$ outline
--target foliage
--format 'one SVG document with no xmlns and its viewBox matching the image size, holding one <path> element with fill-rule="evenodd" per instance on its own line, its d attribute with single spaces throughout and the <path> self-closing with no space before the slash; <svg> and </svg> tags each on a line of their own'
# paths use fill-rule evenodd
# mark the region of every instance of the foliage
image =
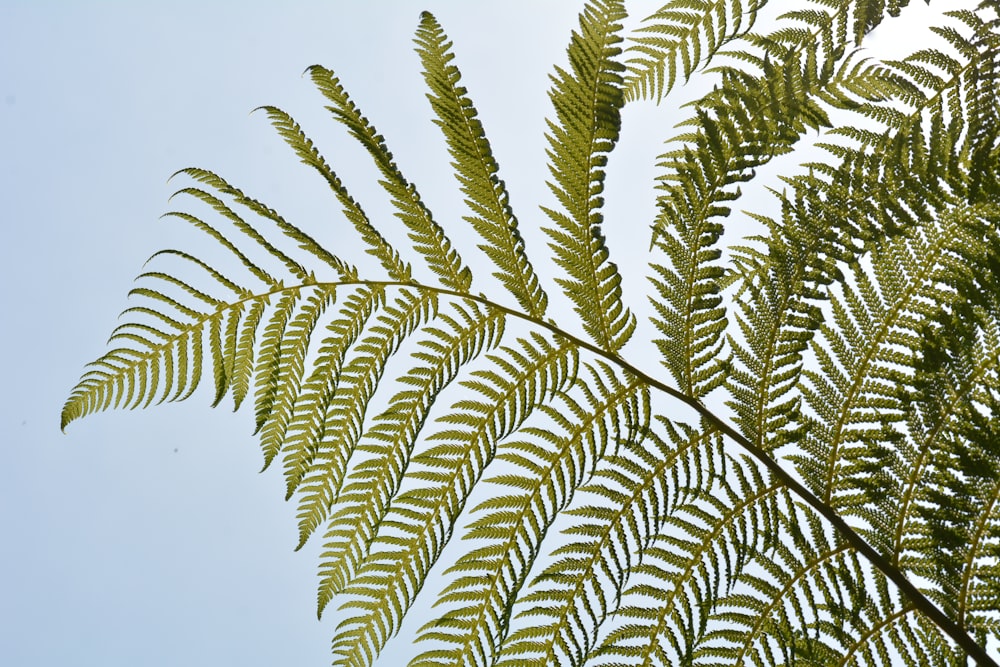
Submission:
<svg viewBox="0 0 1000 667">
<path fill-rule="evenodd" d="M 327 183 L 374 261 L 358 268 L 210 170 L 182 169 L 191 184 L 178 191 L 203 213 L 169 212 L 207 234 L 237 261 L 230 271 L 178 249 L 157 253 L 105 355 L 90 365 L 63 409 L 62 426 L 95 411 L 187 399 L 207 374 L 215 399 L 252 403 L 266 465 L 279 460 L 298 511 L 300 542 L 322 540 L 318 613 L 336 600 L 340 617 L 332 647 L 336 665 L 370 665 L 402 622 L 435 564 L 447 575 L 432 617 L 420 631 L 412 664 L 773 665 L 995 664 L 984 649 L 1000 640 L 1000 149 L 997 90 L 1000 49 L 996 6 L 950 12 L 936 44 L 895 62 L 861 58 L 857 48 L 903 0 L 802 0 L 775 11 L 762 0 L 671 0 L 626 38 L 622 0 L 590 0 L 552 78 L 548 149 L 552 201 L 543 206 L 557 286 L 578 317 L 578 325 L 558 323 L 521 233 L 495 159 L 440 24 L 424 12 L 415 38 L 431 102 L 468 209 L 465 217 L 493 271 L 487 294 L 474 290 L 474 273 L 333 71 L 316 65 L 307 70 L 333 116 L 368 152 L 409 239 L 404 252 L 368 216 L 296 121 L 279 107 L 262 108 L 293 152 Z M 605 168 L 619 138 L 622 105 L 646 98 L 665 99 L 697 70 L 707 70 L 719 84 L 697 100 L 659 160 L 658 203 L 648 258 L 655 340 L 667 381 L 627 360 L 637 326 L 603 230 Z M 814 161 L 785 167 L 772 209 L 733 213 L 761 167 L 795 150 Z M 451 563 L 438 560 L 455 535 L 465 547 Z M 826 153 L 804 149 L 811 133 Z"/>
</svg>

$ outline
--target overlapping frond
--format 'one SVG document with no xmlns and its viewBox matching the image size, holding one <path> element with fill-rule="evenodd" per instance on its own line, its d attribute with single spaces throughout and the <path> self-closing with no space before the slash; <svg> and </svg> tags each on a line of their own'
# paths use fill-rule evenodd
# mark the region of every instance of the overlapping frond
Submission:
<svg viewBox="0 0 1000 667">
<path fill-rule="evenodd" d="M 741 337 L 729 339 L 737 361 L 727 381 L 731 397 L 729 404 L 734 412 L 734 419 L 748 439 L 769 452 L 801 439 L 800 396 L 793 391 L 799 380 L 807 347 L 822 319 L 822 312 L 814 299 L 808 299 L 816 293 L 809 289 L 807 267 L 802 260 L 808 255 L 802 251 L 802 245 L 789 238 L 783 244 L 773 240 L 767 246 L 767 259 L 750 270 L 741 285 L 742 293 L 739 298 Z"/>
<path fill-rule="evenodd" d="M 626 660 L 635 665 L 692 664 L 697 648 L 707 634 L 709 612 L 742 572 L 764 539 L 780 531 L 772 497 L 781 490 L 779 483 L 766 483 L 755 468 L 726 460 L 717 434 L 694 431 L 670 438 L 680 464 L 670 467 L 672 481 L 681 483 L 660 514 L 650 517 L 649 542 L 642 551 L 642 562 L 632 567 L 630 584 L 623 590 L 617 614 L 623 621 L 609 633 L 590 656 L 596 665 L 614 665 Z M 697 476 L 706 467 L 718 473 L 701 480 Z M 674 463 L 665 452 L 653 450 L 666 462 Z M 695 487 L 684 483 L 703 482 Z"/>
<path fill-rule="evenodd" d="M 286 465 L 290 470 L 289 493 L 297 489 L 300 494 L 298 511 L 300 546 L 326 518 L 344 480 L 350 458 L 357 450 L 367 412 L 390 357 L 408 336 L 412 335 L 420 325 L 427 321 L 436 301 L 433 295 L 403 289 L 392 303 L 386 304 L 354 348 L 354 353 L 340 371 L 336 391 L 330 396 L 322 426 L 322 438 L 315 440 L 308 458 L 295 457 L 294 466 Z"/>
<path fill-rule="evenodd" d="M 402 261 L 399 254 L 385 238 L 371 223 L 368 217 L 357 201 L 353 199 L 340 179 L 296 122 L 285 112 L 274 106 L 261 107 L 266 113 L 274 126 L 286 142 L 296 153 L 304 164 L 313 167 L 328 184 L 341 203 L 345 217 L 352 223 L 368 247 L 367 252 L 378 259 L 391 280 L 406 282 L 411 279 L 410 266 Z"/>
<path fill-rule="evenodd" d="M 664 363 L 684 393 L 701 398 L 721 384 L 729 364 L 725 352 L 726 311 L 721 293 L 724 275 L 719 244 L 725 230 L 722 221 L 731 214 L 730 203 L 740 197 L 740 184 L 752 179 L 757 168 L 791 149 L 806 131 L 830 124 L 821 102 L 828 88 L 837 88 L 845 70 L 836 66 L 844 45 L 835 43 L 831 18 L 814 27 L 821 39 L 811 33 L 786 39 L 779 32 L 753 40 L 766 45 L 759 57 L 744 53 L 760 71 L 756 75 L 732 68 L 723 68 L 723 85 L 699 101 L 689 131 L 675 138 L 682 146 L 662 155 L 660 164 L 665 170 L 658 186 L 663 190 L 652 243 L 669 262 L 651 264 L 654 274 L 650 277 L 657 292 L 655 325 L 663 337 L 657 341 Z"/>
<path fill-rule="evenodd" d="M 553 426 L 548 428 L 534 427 L 522 431 L 523 438 L 504 443 L 497 457 L 511 471 L 486 480 L 497 492 L 473 510 L 468 536 L 481 541 L 482 546 L 461 557 L 448 573 L 456 576 L 440 595 L 438 604 L 448 605 L 443 615 L 425 626 L 422 638 L 436 640 L 445 645 L 420 656 L 426 664 L 489 664 L 495 660 L 500 644 L 504 642 L 512 607 L 547 532 L 557 514 L 571 501 L 575 488 L 590 477 L 610 442 L 634 439 L 648 421 L 646 388 L 634 380 L 623 382 L 609 374 L 610 368 L 592 368 L 576 381 L 581 398 L 565 393 L 554 404 L 541 407 Z"/>
<path fill-rule="evenodd" d="M 886 592 L 883 584 L 876 587 L 879 597 L 867 593 L 871 576 L 846 543 L 830 538 L 817 516 L 789 502 L 777 516 L 784 536 L 780 541 L 768 536 L 732 592 L 720 600 L 713 620 L 718 629 L 707 632 L 696 654 L 698 665 L 767 664 L 797 664 L 822 665 L 849 664 L 846 654 L 864 652 L 878 657 L 867 664 L 892 663 L 892 656 L 903 658 L 910 664 L 934 664 L 940 660 L 943 644 L 938 630 Z"/>
<path fill-rule="evenodd" d="M 346 622 L 334 641 L 334 651 L 345 664 L 352 664 L 381 647 L 397 626 L 401 613 L 409 607 L 449 537 L 471 491 L 496 454 L 496 441 L 516 429 L 545 398 L 575 377 L 576 357 L 568 346 L 553 346 L 537 336 L 532 341 L 520 340 L 521 349 L 506 348 L 503 355 L 492 356 L 496 367 L 478 374 L 467 386 L 483 396 L 486 401 L 461 401 L 455 405 L 456 412 L 440 420 L 453 426 L 428 436 L 428 448 L 413 456 L 402 486 L 409 487 L 395 496 L 366 559 L 343 589 L 346 595 L 356 598 L 344 606 L 357 612 Z M 345 565 L 337 563 L 325 570 L 322 593 L 335 591 Z M 334 535 L 333 549 L 323 557 L 341 555 L 342 535 Z"/>
<path fill-rule="evenodd" d="M 455 378 L 461 367 L 479 355 L 484 348 L 494 345 L 503 334 L 503 314 L 498 312 L 486 314 L 456 305 L 456 315 L 442 315 L 439 319 L 447 328 L 436 326 L 427 329 L 431 337 L 421 341 L 420 349 L 412 356 L 422 363 L 398 380 L 406 387 L 391 398 L 388 408 L 373 420 L 364 434 L 361 449 L 366 455 L 347 479 L 333 506 L 323 557 L 324 580 L 320 593 L 320 613 L 332 593 L 342 589 L 366 554 L 377 527 L 385 517 L 390 499 L 396 494 L 417 439 L 427 419 L 433 397 Z"/>
<path fill-rule="evenodd" d="M 614 455 L 628 443 L 642 440 L 649 427 L 648 388 L 635 378 L 616 378 L 611 369 L 602 365 L 592 371 L 593 387 L 583 385 L 585 402 L 566 401 L 566 411 L 549 413 L 557 428 L 532 432 L 534 442 L 512 442 L 504 459 L 518 467 L 517 473 L 496 477 L 494 482 L 514 488 L 510 492 L 515 499 L 520 488 L 523 502 L 534 509 L 534 521 L 544 526 L 572 499 L 574 486 L 585 492 L 602 459 Z M 526 626 L 515 631 L 506 640 L 497 660 L 500 665 L 535 663 L 544 664 L 581 664 L 593 633 L 579 624 L 593 611 L 593 605 L 605 606 L 607 597 L 615 595 L 597 583 L 609 567 L 614 569 L 625 545 L 607 539 L 621 525 L 616 525 L 592 545 L 584 545 L 571 538 L 572 544 L 557 549 L 552 553 L 553 564 L 535 578 L 510 612 L 516 617 L 528 619 Z M 495 512 L 501 516 L 510 509 L 502 502 L 486 503 L 480 508 L 484 514 Z M 585 535 L 587 530 L 576 524 L 563 532 L 575 538 Z M 586 515 L 586 508 L 568 514 Z"/>
</svg>

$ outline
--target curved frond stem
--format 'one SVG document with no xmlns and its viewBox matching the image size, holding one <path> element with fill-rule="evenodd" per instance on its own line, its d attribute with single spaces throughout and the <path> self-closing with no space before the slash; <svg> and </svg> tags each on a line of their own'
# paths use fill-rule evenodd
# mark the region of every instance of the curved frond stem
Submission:
<svg viewBox="0 0 1000 667">
<path fill-rule="evenodd" d="M 511 308 L 494 302 L 484 297 L 445 288 L 390 281 L 338 281 L 334 286 L 373 286 L 407 288 L 432 291 L 440 295 L 475 301 L 491 309 L 498 309 L 513 318 L 520 319 L 546 330 L 558 338 L 572 341 L 581 349 L 605 360 L 648 385 L 684 403 L 759 462 L 778 480 L 803 502 L 817 512 L 860 554 L 888 578 L 915 607 L 929 618 L 958 645 L 981 666 L 1000 667 L 977 642 L 918 589 L 903 572 L 872 546 L 837 513 L 781 466 L 767 451 L 755 444 L 699 401 L 641 370 L 620 356 L 563 330 L 553 323 L 537 319 Z"/>
<path fill-rule="evenodd" d="M 756 638 L 766 633 L 766 626 L 774 611 L 783 605 L 788 597 L 799 583 L 807 579 L 813 570 L 819 570 L 823 564 L 850 550 L 848 544 L 842 544 L 804 562 L 798 571 L 794 572 L 783 584 L 782 588 L 771 596 L 767 606 L 760 609 L 755 621 L 749 630 L 742 633 L 746 639 L 736 655 L 736 664 L 742 664 L 749 659 L 748 655 Z"/>
<path fill-rule="evenodd" d="M 838 667 L 845 667 L 852 664 L 858 664 L 851 659 L 869 640 L 897 622 L 903 619 L 909 614 L 917 609 L 912 603 L 908 603 L 889 614 L 879 619 L 878 623 L 874 624 L 861 636 L 857 640 L 842 657 L 838 664 Z"/>
<path fill-rule="evenodd" d="M 671 626 L 684 611 L 687 586 L 700 588 L 697 583 L 690 584 L 699 574 L 704 575 L 704 560 L 716 561 L 717 557 L 711 552 L 718 547 L 716 540 L 725 539 L 725 534 L 741 515 L 753 509 L 755 505 L 767 503 L 782 487 L 779 482 L 773 480 L 768 484 L 755 487 L 752 492 L 733 499 L 731 504 L 724 505 L 706 530 L 698 531 L 695 536 L 689 525 L 683 525 L 684 539 L 678 540 L 669 536 L 667 547 L 659 547 L 674 553 L 680 548 L 684 551 L 683 556 L 674 566 L 678 569 L 671 575 L 671 586 L 656 592 L 657 607 L 647 620 L 639 636 L 643 638 L 641 653 L 643 667 L 659 664 L 665 661 L 666 653 L 663 649 L 661 637 L 669 636 Z M 683 654 L 694 647 L 688 646 L 679 651 Z M 671 523 L 681 523 L 682 519 L 675 519 Z M 611 652 L 610 646 L 603 651 Z M 661 533 L 659 539 L 665 539 Z"/>
<path fill-rule="evenodd" d="M 975 523 L 964 565 L 959 595 L 958 605 L 959 622 L 963 627 L 967 626 L 967 617 L 974 602 L 973 587 L 976 571 L 974 560 L 990 537 L 991 523 L 996 522 L 997 509 L 1000 505 L 1000 479 L 996 479 L 987 503 L 983 506 Z"/>
</svg>

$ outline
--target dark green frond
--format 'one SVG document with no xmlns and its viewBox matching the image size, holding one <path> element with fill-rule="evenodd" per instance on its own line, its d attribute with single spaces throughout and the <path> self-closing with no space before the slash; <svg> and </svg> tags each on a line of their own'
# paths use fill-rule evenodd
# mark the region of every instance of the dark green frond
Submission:
<svg viewBox="0 0 1000 667">
<path fill-rule="evenodd" d="M 693 664 L 695 652 L 708 630 L 708 612 L 731 588 L 751 560 L 755 549 L 779 529 L 773 497 L 781 490 L 777 483 L 766 484 L 755 468 L 731 461 L 725 464 L 720 440 L 709 433 L 671 431 L 669 444 L 677 450 L 672 456 L 678 460 L 670 469 L 672 482 L 683 482 L 696 470 L 726 468 L 733 474 L 713 476 L 681 495 L 674 485 L 663 515 L 650 517 L 652 541 L 644 547 L 642 561 L 631 569 L 630 585 L 623 590 L 617 613 L 623 620 L 592 653 L 593 663 L 601 665 L 621 664 L 621 659 L 630 658 L 630 665 Z"/>
<path fill-rule="evenodd" d="M 782 62 L 761 61 L 762 74 L 755 77 L 731 70 L 723 74 L 724 87 L 706 96 L 698 105 L 692 131 L 678 137 L 685 145 L 662 156 L 660 165 L 667 170 L 660 180 L 663 192 L 653 242 L 670 263 L 651 265 L 656 274 L 651 278 L 660 298 L 653 302 L 658 315 L 654 322 L 663 338 L 657 341 L 663 361 L 683 391 L 699 398 L 719 386 L 728 367 L 725 351 L 726 310 L 721 295 L 723 273 L 719 243 L 724 231 L 722 220 L 730 215 L 729 203 L 740 196 L 739 184 L 751 180 L 757 168 L 790 149 L 807 130 L 828 122 L 816 99 L 835 74 L 829 66 L 820 74 L 815 73 L 817 52 L 812 44 L 799 49 L 790 49 Z"/>
<path fill-rule="evenodd" d="M 730 342 L 735 358 L 727 383 L 732 397 L 729 402 L 742 433 L 762 448 L 772 451 L 801 439 L 800 396 L 794 390 L 799 381 L 806 349 L 823 319 L 819 295 L 809 283 L 808 251 L 799 240 L 789 236 L 780 241 L 775 237 L 769 241 L 766 257 L 744 258 L 745 275 L 738 297 L 741 340 L 731 337 Z M 830 280 L 824 275 L 821 284 Z"/>
</svg>

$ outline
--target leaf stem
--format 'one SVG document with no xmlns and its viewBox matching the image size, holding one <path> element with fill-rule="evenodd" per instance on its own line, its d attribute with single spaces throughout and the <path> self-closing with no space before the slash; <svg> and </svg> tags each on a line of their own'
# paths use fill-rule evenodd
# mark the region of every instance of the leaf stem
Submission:
<svg viewBox="0 0 1000 667">
<path fill-rule="evenodd" d="M 905 574 L 874 548 L 835 511 L 790 474 L 772 457 L 696 399 L 655 378 L 631 364 L 616 353 L 605 350 L 558 327 L 554 322 L 541 319 L 492 301 L 481 295 L 475 295 L 441 287 L 428 286 L 412 282 L 358 280 L 324 283 L 335 286 L 371 286 L 409 288 L 431 291 L 441 295 L 473 301 L 544 329 L 556 336 L 611 362 L 625 372 L 687 405 L 757 460 L 794 494 L 824 517 L 851 546 L 896 585 L 913 606 L 932 621 L 982 667 L 1000 667 L 996 661 L 956 622 L 946 614 L 909 581 Z"/>
</svg>

